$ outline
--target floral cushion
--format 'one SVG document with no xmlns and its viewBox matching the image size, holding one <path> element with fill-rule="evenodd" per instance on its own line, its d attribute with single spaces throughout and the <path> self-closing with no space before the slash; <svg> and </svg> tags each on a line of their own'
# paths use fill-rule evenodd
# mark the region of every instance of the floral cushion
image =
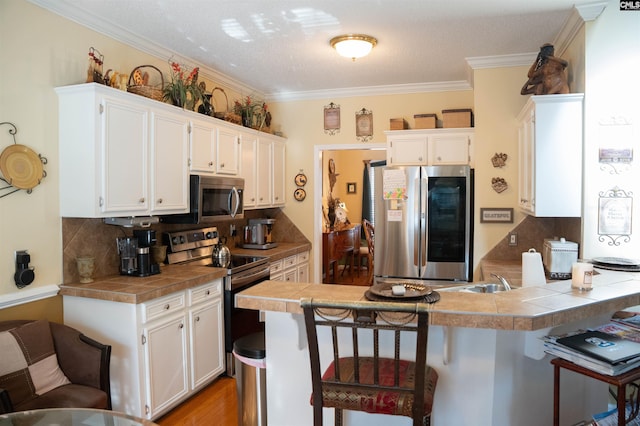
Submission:
<svg viewBox="0 0 640 426">
<path fill-rule="evenodd" d="M 60 386 L 71 383 L 59 367 L 50 328 L 49 322 L 45 320 L 38 320 L 0 333 L 0 388 L 7 390 L 14 406 L 34 398 Z"/>
<path fill-rule="evenodd" d="M 395 415 L 412 416 L 413 396 L 409 391 L 397 391 L 390 389 L 354 389 L 341 384 L 323 383 L 323 406 L 374 413 Z M 434 394 L 438 377 L 437 372 L 427 365 L 425 381 L 425 393 L 423 402 L 425 406 L 425 416 L 431 413 Z M 386 386 L 393 386 L 394 374 L 394 359 L 379 358 L 379 384 Z M 373 358 L 367 357 L 360 357 L 360 383 L 373 385 Z M 415 373 L 415 363 L 408 361 L 400 361 L 400 386 L 411 386 Z M 341 382 L 354 383 L 353 357 L 339 359 Z M 323 375 L 323 380 L 335 380 L 334 362 L 332 362 Z"/>
</svg>

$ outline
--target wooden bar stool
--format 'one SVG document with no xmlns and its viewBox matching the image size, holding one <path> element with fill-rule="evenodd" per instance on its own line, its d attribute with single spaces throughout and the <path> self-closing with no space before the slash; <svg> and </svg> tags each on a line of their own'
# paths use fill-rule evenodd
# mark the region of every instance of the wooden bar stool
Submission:
<svg viewBox="0 0 640 426">
<path fill-rule="evenodd" d="M 550 361 L 554 366 L 554 404 L 553 421 L 554 426 L 559 426 L 559 395 L 560 373 L 560 368 L 564 368 L 571 371 L 605 382 L 616 387 L 617 393 L 618 425 L 624 425 L 638 415 L 637 410 L 633 410 L 629 419 L 625 419 L 626 413 L 625 407 L 626 403 L 626 386 L 631 383 L 640 380 L 640 367 L 615 376 L 604 375 L 578 365 L 560 358 L 555 358 Z"/>
</svg>

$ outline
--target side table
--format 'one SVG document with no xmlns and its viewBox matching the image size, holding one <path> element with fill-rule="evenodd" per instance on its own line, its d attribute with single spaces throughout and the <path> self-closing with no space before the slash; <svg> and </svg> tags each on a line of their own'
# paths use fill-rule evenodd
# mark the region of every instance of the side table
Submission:
<svg viewBox="0 0 640 426">
<path fill-rule="evenodd" d="M 604 375 L 560 358 L 555 358 L 550 361 L 554 366 L 554 404 L 553 421 L 554 426 L 559 426 L 559 395 L 560 373 L 560 367 L 607 383 L 616 386 L 617 392 L 618 426 L 626 424 L 625 414 L 626 396 L 626 385 L 635 381 L 640 380 L 640 367 L 615 376 Z M 629 420 L 633 419 L 637 414 L 635 412 Z"/>
</svg>

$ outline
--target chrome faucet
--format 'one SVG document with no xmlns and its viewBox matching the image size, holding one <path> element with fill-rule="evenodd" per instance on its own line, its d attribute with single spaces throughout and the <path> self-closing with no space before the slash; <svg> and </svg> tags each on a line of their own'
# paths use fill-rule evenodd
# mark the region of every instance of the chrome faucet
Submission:
<svg viewBox="0 0 640 426">
<path fill-rule="evenodd" d="M 491 277 L 492 276 L 499 280 L 500 282 L 503 286 L 505 291 L 507 291 L 512 290 L 512 289 L 507 279 L 500 275 L 493 273 L 491 273 Z"/>
</svg>

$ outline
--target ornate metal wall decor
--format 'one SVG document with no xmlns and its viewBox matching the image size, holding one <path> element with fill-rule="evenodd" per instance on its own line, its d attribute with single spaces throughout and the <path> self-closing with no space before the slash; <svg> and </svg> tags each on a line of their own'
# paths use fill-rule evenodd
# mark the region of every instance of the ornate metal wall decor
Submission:
<svg viewBox="0 0 640 426">
<path fill-rule="evenodd" d="M 372 112 L 363 108 L 360 110 L 356 111 L 356 138 L 362 142 L 365 142 L 372 139 L 373 133 L 373 123 Z"/>
<path fill-rule="evenodd" d="M 332 136 L 340 132 L 340 106 L 332 102 L 328 105 L 324 106 L 324 132 Z"/>
<path fill-rule="evenodd" d="M 633 161 L 633 127 L 628 119 L 624 117 L 611 117 L 599 121 L 599 155 L 600 169 L 604 171 L 608 170 L 610 174 L 618 174 L 629 170 L 630 165 Z"/>
<path fill-rule="evenodd" d="M 8 184 L 8 186 L 0 187 L 0 191 L 7 191 L 0 195 L 0 199 L 21 190 L 25 190 L 29 195 L 32 192 L 33 188 L 39 184 L 46 175 L 43 165 L 47 164 L 47 159 L 41 155 L 36 153 L 30 148 L 24 145 L 17 144 L 16 138 L 17 128 L 12 122 L 1 122 L 0 126 L 5 125 L 11 126 L 8 132 L 13 138 L 13 143 L 0 152 L 0 180 Z"/>
<path fill-rule="evenodd" d="M 494 168 L 501 168 L 505 166 L 508 158 L 508 155 L 504 153 L 496 153 L 492 158 L 491 160 Z"/>
<path fill-rule="evenodd" d="M 508 184 L 504 178 L 499 177 L 496 177 L 492 178 L 492 188 L 498 193 L 500 193 L 504 191 L 508 188 Z"/>
<path fill-rule="evenodd" d="M 607 241 L 608 246 L 619 246 L 621 242 L 628 243 L 630 239 L 632 228 L 633 193 L 615 187 L 607 191 L 600 192 L 599 196 L 598 211 L 598 239 L 601 243 Z"/>
</svg>

